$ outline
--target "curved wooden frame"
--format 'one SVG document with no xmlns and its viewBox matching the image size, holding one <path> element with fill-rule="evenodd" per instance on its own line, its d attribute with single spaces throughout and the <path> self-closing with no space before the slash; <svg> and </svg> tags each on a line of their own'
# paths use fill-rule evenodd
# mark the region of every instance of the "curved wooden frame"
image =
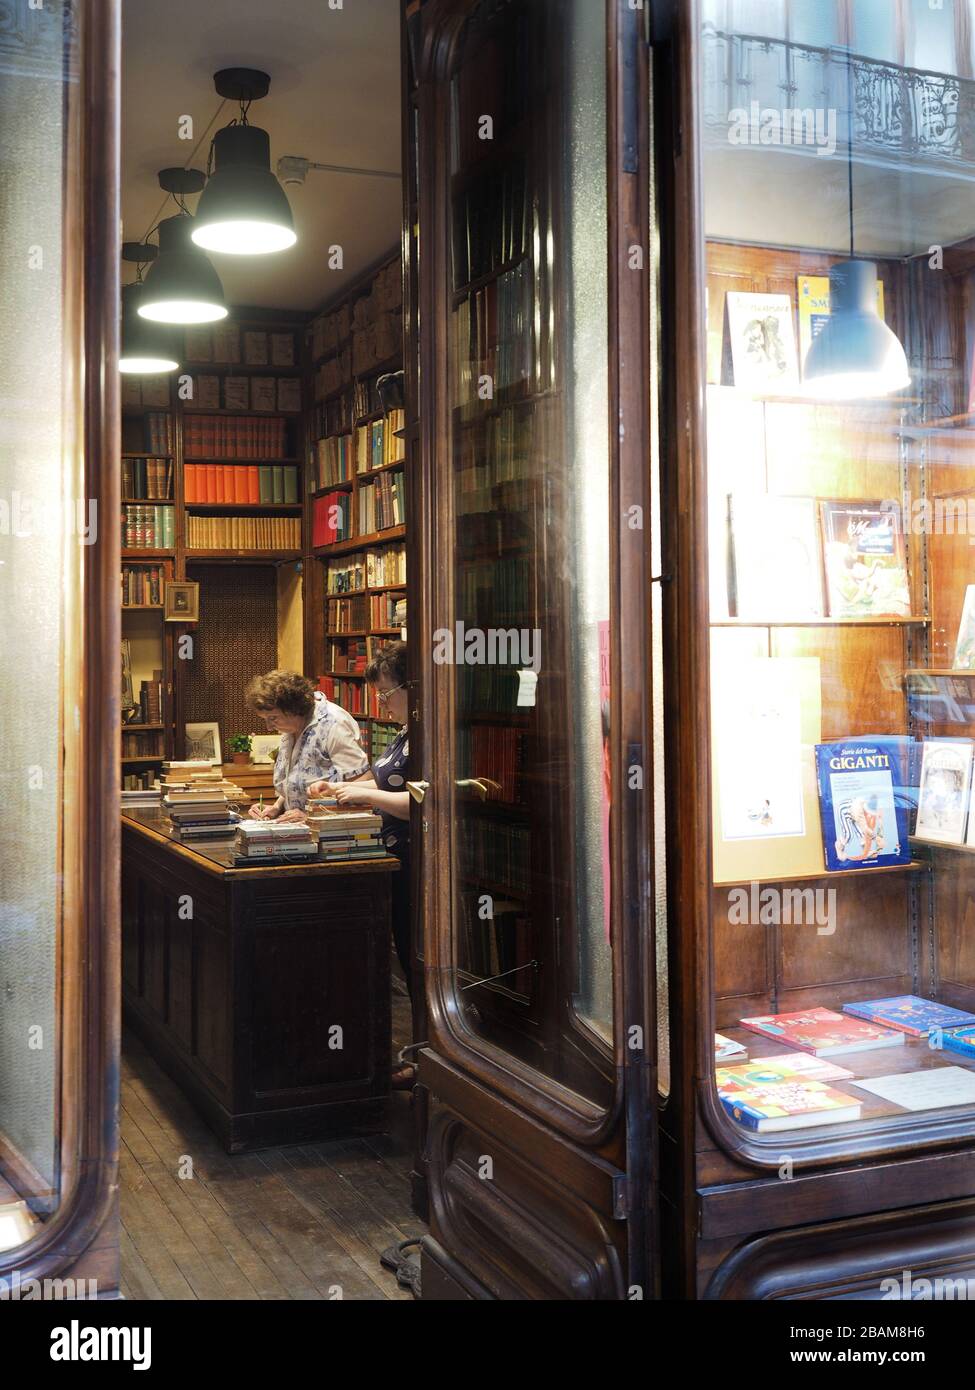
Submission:
<svg viewBox="0 0 975 1390">
<path fill-rule="evenodd" d="M 81 496 L 94 500 L 103 525 L 96 544 L 79 547 L 76 593 L 69 596 L 63 691 L 65 757 L 73 777 L 62 808 L 63 875 L 61 953 L 58 972 L 60 999 L 60 1158 L 61 1200 L 58 1210 L 31 1241 L 0 1255 L 0 1278 L 17 1271 L 22 1281 L 65 1275 L 89 1248 L 112 1214 L 117 1190 L 120 1008 L 119 991 L 119 685 L 117 663 L 120 635 L 118 602 L 119 538 L 116 517 L 119 492 L 118 282 L 120 210 L 119 191 L 119 116 L 121 14 L 119 0 L 86 0 L 78 6 L 79 82 L 65 84 L 67 119 L 81 149 L 80 168 L 66 167 L 64 246 L 66 267 L 64 320 L 66 376 L 76 404 L 75 419 L 66 413 L 66 435 L 75 435 L 75 477 Z"/>
<path fill-rule="evenodd" d="M 618 520 L 613 528 L 611 597 L 612 671 L 611 753 L 615 789 L 612 843 L 614 1095 L 608 1108 L 592 1104 L 468 1029 L 454 995 L 452 957 L 452 886 L 448 872 L 427 872 L 424 885 L 425 958 L 430 1047 L 482 1085 L 582 1145 L 594 1146 L 616 1135 L 624 1109 L 640 1163 L 632 1176 L 638 1191 L 650 1173 L 655 1060 L 651 931 L 649 773 L 644 794 L 624 805 L 627 771 L 636 759 L 648 769 L 648 552 L 646 531 L 630 531 Z M 641 278 L 639 292 L 622 294 L 619 282 L 624 251 L 635 243 L 644 249 L 643 266 L 650 267 L 645 121 L 633 120 L 632 102 L 647 99 L 645 70 L 637 71 L 631 57 L 621 61 L 620 26 L 640 24 L 642 17 L 622 0 L 607 0 L 609 302 L 609 463 L 612 479 L 611 512 L 619 519 L 623 500 L 650 515 L 648 470 L 645 456 L 649 411 L 649 270 Z M 436 460 L 447 436 L 447 285 L 448 223 L 441 143 L 435 169 L 424 165 L 419 222 L 423 230 L 420 320 L 428 329 L 422 337 L 421 496 L 437 497 Z M 443 130 L 447 104 L 435 102 L 430 83 L 445 84 L 472 0 L 432 0 L 423 9 L 423 48 L 419 59 L 421 128 Z M 450 575 L 435 550 L 438 517 L 429 511 L 421 528 L 420 581 L 432 600 L 411 621 L 417 651 L 433 651 L 431 611 L 449 612 Z M 427 661 L 424 776 L 432 767 L 451 768 L 451 708 L 446 679 Z M 450 807 L 434 794 L 422 808 L 428 864 L 448 864 Z M 640 145 L 625 176 L 618 171 L 623 119 Z M 637 1023 L 644 1028 L 644 1049 L 627 1048 L 627 1030 Z"/>
</svg>

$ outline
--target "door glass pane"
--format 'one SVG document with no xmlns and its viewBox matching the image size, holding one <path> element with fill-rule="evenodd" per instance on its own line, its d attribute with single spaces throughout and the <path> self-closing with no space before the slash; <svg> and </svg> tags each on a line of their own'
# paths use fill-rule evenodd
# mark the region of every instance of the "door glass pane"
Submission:
<svg viewBox="0 0 975 1390">
<path fill-rule="evenodd" d="M 452 611 L 434 660 L 450 665 L 454 707 L 453 854 L 457 998 L 468 1027 L 590 1099 L 611 1094 L 611 983 L 609 871 L 610 543 L 607 361 L 605 37 L 602 7 L 581 0 L 560 4 L 514 2 L 481 6 L 467 24 L 452 85 L 450 132 Z"/>
<path fill-rule="evenodd" d="M 790 1148 L 828 1138 L 841 1151 L 910 1141 L 912 1124 L 970 1130 L 975 1093 L 975 1034 L 951 1031 L 975 1024 L 975 947 L 969 926 L 975 881 L 975 807 L 971 803 L 975 716 L 975 428 L 971 162 L 954 116 L 960 109 L 956 80 L 884 62 L 897 50 L 896 7 L 855 3 L 855 51 L 824 54 L 820 88 L 832 101 L 808 113 L 789 113 L 780 87 L 756 85 L 750 96 L 762 119 L 741 121 L 713 88 L 703 144 L 708 543 L 710 646 L 712 942 L 714 1024 L 729 1054 L 717 1063 L 717 1094 L 733 1123 L 778 1154 L 787 1129 Z M 929 18 L 943 27 L 940 62 L 949 65 L 952 18 L 947 5 Z M 750 41 L 735 34 L 721 38 L 723 55 Z M 705 23 L 703 59 L 719 39 Z"/>
<path fill-rule="evenodd" d="M 7 831 L 0 843 L 0 1252 L 22 1242 L 56 1209 L 60 1198 L 58 1114 L 59 1036 L 57 973 L 60 929 L 76 828 L 63 828 L 62 805 L 73 796 L 75 721 L 66 722 L 62 705 L 67 690 L 78 692 L 69 656 L 78 637 L 78 577 L 82 545 L 94 541 L 96 520 L 79 494 L 73 402 L 77 345 L 68 334 L 67 303 L 73 291 L 71 246 L 62 241 L 75 211 L 72 179 L 81 162 L 75 140 L 77 79 L 74 6 L 55 0 L 41 8 L 18 7 L 19 25 L 6 30 L 0 98 L 0 343 L 0 415 L 0 596 L 4 626 L 3 658 L 0 662 L 0 778 Z"/>
</svg>

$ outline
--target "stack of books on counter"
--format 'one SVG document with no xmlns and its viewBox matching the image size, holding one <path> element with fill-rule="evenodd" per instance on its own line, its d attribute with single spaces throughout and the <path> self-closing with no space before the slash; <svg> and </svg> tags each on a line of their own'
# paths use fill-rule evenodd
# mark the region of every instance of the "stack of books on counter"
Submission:
<svg viewBox="0 0 975 1390">
<path fill-rule="evenodd" d="M 121 789 L 121 804 L 123 808 L 136 806 L 159 806 L 161 790 L 159 784 L 151 787 L 125 788 Z"/>
<path fill-rule="evenodd" d="M 181 839 L 215 840 L 231 838 L 241 818 L 232 808 L 232 804 L 243 797 L 242 789 L 224 777 L 220 769 L 213 769 L 209 763 L 188 761 L 182 762 L 167 761 L 163 766 L 162 804 Z"/>
<path fill-rule="evenodd" d="M 313 834 L 317 833 L 322 859 L 328 862 L 351 860 L 385 856 L 386 851 L 381 839 L 382 820 L 380 816 L 368 811 L 338 811 L 309 802 L 309 825 Z"/>
<path fill-rule="evenodd" d="M 316 859 L 318 855 L 318 842 L 306 823 L 298 822 L 282 822 L 275 820 L 242 821 L 237 827 L 234 849 L 238 859 L 253 861 L 268 859 L 281 859 L 289 861 L 303 861 Z"/>
</svg>

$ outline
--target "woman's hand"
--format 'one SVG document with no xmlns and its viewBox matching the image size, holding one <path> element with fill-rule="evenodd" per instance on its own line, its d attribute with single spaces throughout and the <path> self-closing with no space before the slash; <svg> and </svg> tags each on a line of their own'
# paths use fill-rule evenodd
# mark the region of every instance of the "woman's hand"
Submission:
<svg viewBox="0 0 975 1390">
<path fill-rule="evenodd" d="M 306 791 L 307 797 L 314 798 L 331 797 L 334 793 L 334 785 L 327 780 L 323 779 L 308 784 Z"/>
<path fill-rule="evenodd" d="M 341 783 L 333 785 L 332 792 L 338 805 L 368 805 L 371 801 L 371 796 L 376 787 L 368 788 L 357 787 L 356 783 Z"/>
<path fill-rule="evenodd" d="M 306 813 L 298 809 L 294 809 L 285 812 L 277 818 L 281 823 L 301 823 L 306 822 L 307 818 Z"/>
<path fill-rule="evenodd" d="M 264 820 L 269 818 L 271 808 L 263 805 L 255 801 L 250 807 L 248 813 L 249 818 L 257 820 Z"/>
</svg>

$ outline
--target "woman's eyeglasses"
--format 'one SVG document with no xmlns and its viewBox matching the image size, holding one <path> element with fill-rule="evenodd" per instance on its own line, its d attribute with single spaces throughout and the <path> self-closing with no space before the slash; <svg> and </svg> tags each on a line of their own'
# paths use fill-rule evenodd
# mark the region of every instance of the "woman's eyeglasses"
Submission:
<svg viewBox="0 0 975 1390">
<path fill-rule="evenodd" d="M 405 683 L 396 686 L 384 691 L 377 690 L 377 699 L 381 704 L 386 705 L 390 697 L 399 690 L 406 689 L 409 683 Z"/>
</svg>

